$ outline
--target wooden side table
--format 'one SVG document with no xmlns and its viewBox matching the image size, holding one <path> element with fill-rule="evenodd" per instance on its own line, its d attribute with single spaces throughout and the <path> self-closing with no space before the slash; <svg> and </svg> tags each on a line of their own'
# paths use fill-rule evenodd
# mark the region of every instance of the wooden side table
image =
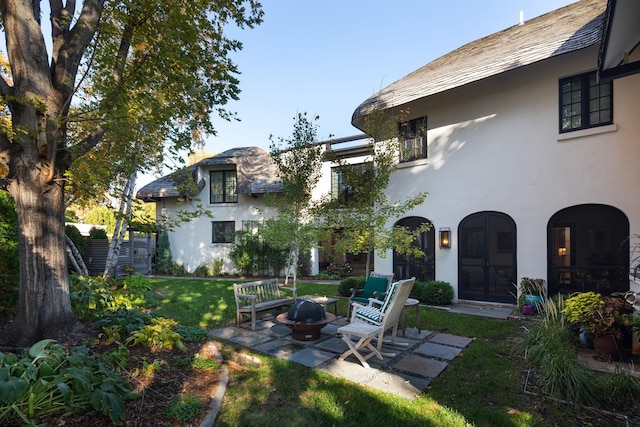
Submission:
<svg viewBox="0 0 640 427">
<path fill-rule="evenodd" d="M 378 340 L 383 338 L 377 335 L 382 335 L 382 327 L 365 323 L 354 322 L 337 329 L 337 332 L 342 334 L 342 338 L 348 346 L 350 348 L 340 356 L 338 360 L 343 360 L 352 353 L 360 361 L 365 368 L 371 368 L 367 360 L 375 355 L 379 360 L 383 360 L 381 353 L 371 343 L 372 339 L 378 336 Z M 363 356 L 359 351 L 365 347 L 371 352 Z M 354 344 L 352 340 L 352 336 L 359 337 L 359 340 Z"/>
<path fill-rule="evenodd" d="M 405 337 L 406 321 L 405 310 L 409 307 L 415 307 L 416 311 L 416 323 L 418 332 L 421 332 L 420 325 L 421 324 L 420 317 L 420 307 L 419 300 L 412 298 L 408 298 L 403 308 L 401 317 L 402 319 L 402 327 L 401 325 L 402 332 L 402 336 Z"/>
</svg>

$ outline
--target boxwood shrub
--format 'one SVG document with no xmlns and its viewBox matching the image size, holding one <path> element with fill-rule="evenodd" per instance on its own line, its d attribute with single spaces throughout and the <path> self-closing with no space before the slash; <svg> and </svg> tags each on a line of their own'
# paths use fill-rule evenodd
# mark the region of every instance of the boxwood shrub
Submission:
<svg viewBox="0 0 640 427">
<path fill-rule="evenodd" d="M 341 281 L 339 288 L 339 295 L 342 296 L 347 296 L 347 297 L 351 295 L 350 290 L 351 288 L 355 288 L 360 289 L 364 288 L 365 280 L 365 276 L 351 276 L 353 277 L 348 277 Z"/>
<path fill-rule="evenodd" d="M 411 293 L 411 297 L 419 300 L 421 303 L 429 305 L 449 305 L 453 299 L 454 295 L 454 291 L 452 287 L 448 282 L 440 281 L 430 281 L 428 282 L 417 282 L 415 283 Z"/>
</svg>

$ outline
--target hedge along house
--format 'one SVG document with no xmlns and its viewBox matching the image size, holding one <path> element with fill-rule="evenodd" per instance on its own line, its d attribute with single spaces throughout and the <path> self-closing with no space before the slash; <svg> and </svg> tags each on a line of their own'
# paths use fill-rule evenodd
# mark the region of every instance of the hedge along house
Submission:
<svg viewBox="0 0 640 427">
<path fill-rule="evenodd" d="M 604 292 L 629 290 L 630 255 L 635 243 L 629 236 L 640 234 L 640 200 L 637 196 L 640 123 L 640 77 L 632 63 L 640 57 L 637 47 L 640 24 L 640 4 L 634 1 L 583 0 L 468 44 L 420 68 L 365 100 L 354 112 L 351 124 L 363 130 L 366 116 L 374 109 L 382 108 L 391 115 L 401 110 L 409 111 L 409 121 L 402 125 L 405 151 L 387 190 L 391 198 L 428 190 L 429 194 L 424 204 L 394 223 L 410 225 L 431 221 L 434 229 L 421 242 L 435 254 L 422 260 L 406 260 L 391 253 L 385 258 L 375 257 L 376 271 L 394 271 L 399 279 L 407 265 L 430 272 L 438 279 L 452 283 L 459 299 L 515 304 L 514 285 L 523 277 L 546 278 L 549 294 L 589 290 Z M 622 73 L 613 73 L 623 60 Z M 626 12 L 615 14 L 616 4 Z M 606 79 L 598 80 L 598 71 Z"/>
<path fill-rule="evenodd" d="M 137 192 L 137 198 L 157 204 L 157 218 L 160 223 L 165 216 L 175 221 L 181 211 L 196 213 L 200 205 L 210 215 L 200 215 L 189 221 L 180 222 L 169 231 L 169 240 L 173 261 L 183 266 L 187 272 L 193 272 L 200 266 L 212 267 L 214 260 L 219 259 L 224 261 L 223 272 L 229 273 L 237 271 L 228 255 L 237 230 L 254 230 L 266 216 L 273 215 L 273 211 L 265 206 L 264 194 L 282 192 L 282 184 L 277 180 L 275 166 L 269 154 L 258 146 L 231 149 L 193 164 L 186 169 L 163 177 L 144 186 Z"/>
</svg>

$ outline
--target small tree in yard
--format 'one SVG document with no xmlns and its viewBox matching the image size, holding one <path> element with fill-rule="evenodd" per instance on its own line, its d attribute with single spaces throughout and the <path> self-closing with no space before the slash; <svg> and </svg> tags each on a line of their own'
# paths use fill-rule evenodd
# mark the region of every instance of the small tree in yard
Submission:
<svg viewBox="0 0 640 427">
<path fill-rule="evenodd" d="M 310 250 L 317 243 L 318 237 L 317 229 L 312 213 L 312 204 L 311 192 L 320 179 L 323 160 L 323 147 L 316 144 L 317 128 L 317 116 L 310 120 L 305 113 L 299 113 L 295 119 L 294 129 L 290 139 L 277 138 L 277 141 L 271 138 L 270 152 L 277 169 L 278 176 L 282 183 L 283 189 L 282 194 L 274 196 L 267 197 L 267 205 L 276 208 L 279 216 L 265 220 L 264 237 L 269 244 L 289 254 L 287 261 L 285 282 L 288 281 L 289 272 L 293 272 L 293 282 L 297 281 L 298 264 L 302 254 Z"/>
<path fill-rule="evenodd" d="M 391 176 L 396 171 L 396 164 L 400 156 L 400 148 L 398 126 L 399 119 L 386 116 L 381 109 L 373 110 L 365 120 L 365 132 L 372 137 L 365 162 L 360 164 L 350 164 L 343 159 L 339 159 L 330 151 L 328 155 L 338 169 L 343 185 L 337 193 L 326 195 L 317 210 L 318 217 L 322 219 L 324 229 L 333 231 L 334 249 L 343 253 L 366 254 L 366 277 L 370 274 L 371 255 L 375 250 L 383 258 L 389 249 L 395 249 L 398 253 L 416 256 L 424 255 L 417 245 L 413 244 L 420 234 L 429 230 L 430 226 L 426 223 L 414 230 L 399 226 L 387 227 L 390 220 L 402 217 L 405 213 L 424 202 L 427 193 L 421 192 L 402 201 L 390 202 L 385 192 Z"/>
<path fill-rule="evenodd" d="M 229 100 L 238 99 L 237 66 L 228 59 L 228 53 L 242 49 L 239 41 L 228 38 L 224 31 L 230 24 L 252 27 L 261 22 L 263 11 L 256 0 L 231 0 L 223 2 L 186 2 L 178 0 L 131 2 L 117 0 L 49 1 L 47 13 L 42 13 L 40 0 L 0 1 L 1 30 L 4 34 L 8 62 L 0 65 L 0 100 L 2 107 L 0 127 L 0 185 L 14 197 L 18 221 L 18 249 L 20 260 L 18 313 L 10 331 L 0 338 L 13 344 L 30 344 L 42 338 L 62 338 L 79 325 L 70 305 L 64 227 L 64 209 L 70 202 L 65 196 L 70 179 L 89 196 L 109 185 L 115 177 L 124 179 L 161 161 L 165 153 L 172 155 L 189 148 L 201 135 L 214 133 L 213 118 L 215 114 L 227 120 L 235 116 L 223 107 Z M 42 15 L 50 19 L 50 28 L 43 28 Z"/>
</svg>

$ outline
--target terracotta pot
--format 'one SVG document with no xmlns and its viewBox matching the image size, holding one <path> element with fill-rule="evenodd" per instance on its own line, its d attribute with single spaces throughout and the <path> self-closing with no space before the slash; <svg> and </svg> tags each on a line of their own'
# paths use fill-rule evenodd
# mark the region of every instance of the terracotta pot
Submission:
<svg viewBox="0 0 640 427">
<path fill-rule="evenodd" d="M 610 360 L 619 360 L 620 358 L 618 341 L 611 335 L 602 335 L 604 336 L 592 337 L 593 341 L 594 349 L 597 354 Z"/>
</svg>

